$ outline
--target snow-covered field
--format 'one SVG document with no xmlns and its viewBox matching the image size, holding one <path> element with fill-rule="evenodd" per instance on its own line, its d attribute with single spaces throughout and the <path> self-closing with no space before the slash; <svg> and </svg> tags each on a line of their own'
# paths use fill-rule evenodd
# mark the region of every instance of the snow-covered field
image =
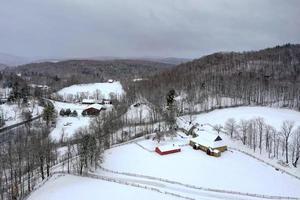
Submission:
<svg viewBox="0 0 300 200">
<path fill-rule="evenodd" d="M 300 180 L 280 171 L 275 170 L 275 168 L 236 150 L 230 149 L 222 154 L 219 158 L 209 156 L 205 153 L 199 150 L 194 150 L 188 144 L 189 138 L 177 136 L 174 140 L 169 139 L 160 143 L 159 145 L 174 144 L 181 146 L 181 152 L 164 156 L 158 155 L 154 150 L 157 145 L 157 141 L 143 139 L 139 139 L 132 143 L 115 147 L 105 151 L 103 167 L 112 170 L 120 172 L 128 172 L 133 174 L 146 175 L 154 177 L 167 179 L 186 184 L 209 188 L 266 195 L 287 196 L 300 198 Z M 98 199 L 100 196 L 111 199 L 175 199 L 175 197 L 170 197 L 159 193 L 123 185 L 87 178 L 82 178 L 74 176 L 64 176 L 57 179 L 53 178 L 40 189 L 33 193 L 29 200 L 42 199 L 70 199 L 74 200 L 79 199 Z M 297 126 L 300 125 L 300 113 L 292 110 L 261 107 L 238 107 L 212 111 L 208 113 L 197 115 L 193 117 L 193 123 L 206 124 L 224 124 L 228 118 L 235 118 L 237 122 L 242 119 L 252 119 L 258 117 L 263 117 L 267 123 L 279 129 L 284 120 L 290 120 L 295 121 Z M 57 109 L 69 107 L 72 109 L 76 109 L 79 114 L 83 106 L 79 104 L 73 104 L 59 103 L 55 102 Z M 229 146 L 244 150 L 241 145 L 222 134 L 224 142 Z M 194 197 L 198 194 L 189 194 L 189 192 L 168 186 L 166 189 L 188 196 Z M 123 176 L 119 178 L 135 182 L 144 183 L 138 178 L 131 177 L 127 178 Z M 164 187 L 160 183 L 156 183 L 146 180 L 145 183 L 158 187 Z M 94 173 L 105 177 L 108 173 L 100 169 Z M 84 125 L 81 116 L 79 116 L 77 124 Z M 111 177 L 117 178 L 118 175 L 110 174 Z M 184 121 L 189 121 L 190 116 L 185 116 L 186 120 Z M 213 197 L 206 199 L 215 199 Z M 184 134 L 179 132 L 181 136 Z M 185 120 L 178 120 L 182 122 Z M 58 122 L 62 124 L 65 122 Z"/>
<path fill-rule="evenodd" d="M 287 120 L 294 121 L 296 126 L 300 126 L 300 112 L 295 111 L 288 109 L 284 109 L 265 107 L 248 107 L 244 106 L 242 107 L 230 108 L 215 110 L 211 112 L 193 116 L 193 123 L 205 124 L 208 123 L 213 125 L 218 124 L 224 125 L 226 121 L 230 118 L 234 118 L 237 122 L 240 120 L 247 120 L 256 118 L 261 117 L 265 119 L 265 122 L 271 125 L 278 130 L 280 129 L 283 121 Z M 190 116 L 183 117 L 187 120 L 189 120 Z"/>
<path fill-rule="evenodd" d="M 56 127 L 54 128 L 50 134 L 53 139 L 57 141 L 59 141 L 62 137 L 63 136 L 64 138 L 68 138 L 72 137 L 79 128 L 83 128 L 88 126 L 92 118 L 88 117 L 83 117 L 81 114 L 82 112 L 88 105 L 77 104 L 73 103 L 65 103 L 54 101 L 51 102 L 54 104 L 55 108 L 58 113 L 62 109 L 71 109 L 72 113 L 75 109 L 78 113 L 78 117 L 67 117 L 65 116 L 63 117 L 59 115 L 57 119 Z"/>
<path fill-rule="evenodd" d="M 256 107 L 258 106 L 248 107 L 244 106 L 242 107 L 230 108 L 215 110 L 214 111 L 197 115 L 180 117 L 178 121 L 179 126 L 183 126 L 185 122 L 186 124 L 192 118 L 194 124 L 198 123 L 201 124 L 206 124 L 215 125 L 219 124 L 224 126 L 226 121 L 230 118 L 235 119 L 237 123 L 241 120 L 249 120 L 254 119 L 259 117 L 263 118 L 265 122 L 269 125 L 273 126 L 280 133 L 282 124 L 285 120 L 294 121 L 295 125 L 292 131 L 296 131 L 296 128 L 300 126 L 300 112 L 288 109 L 273 108 L 267 107 Z M 267 153 L 263 151 L 261 155 L 258 151 L 254 152 L 254 151 L 246 146 L 242 145 L 241 141 L 228 139 L 230 146 L 244 151 L 262 159 L 267 161 L 278 168 L 281 168 L 299 176 L 300 178 L 300 171 L 299 167 L 295 169 L 290 163 L 290 167 L 284 167 L 279 164 L 277 159 L 273 159 L 269 158 Z M 292 133 L 290 140 L 290 145 L 293 140 L 294 134 Z M 224 139 L 228 136 L 222 134 Z M 279 159 L 283 159 L 283 157 L 279 157 Z"/>
<path fill-rule="evenodd" d="M 70 96 L 77 96 L 79 97 L 83 95 L 86 97 L 84 98 L 97 96 L 101 98 L 110 98 L 110 94 L 116 95 L 117 96 L 121 96 L 124 92 L 124 91 L 120 82 L 116 81 L 116 82 L 111 83 L 105 82 L 107 83 L 98 83 L 84 84 L 74 85 L 64 88 L 57 92 L 60 95 L 64 97 L 64 99 L 69 97 Z"/>
<path fill-rule="evenodd" d="M 180 199 L 175 197 L 143 189 L 104 181 L 100 180 L 93 179 L 81 177 L 68 175 L 61 177 L 54 177 L 48 181 L 45 185 L 35 192 L 29 197 L 29 200 L 85 200 L 83 199 L 90 200 L 102 199 L 117 200 L 122 200 L 120 199 L 129 200 L 159 200 L 163 199 L 168 200 L 173 200 Z"/>
<path fill-rule="evenodd" d="M 82 116 L 82 111 L 88 107 L 90 105 L 85 105 L 78 103 L 69 103 L 54 101 L 52 101 L 53 104 L 57 112 L 58 113 L 59 113 L 61 109 L 70 109 L 72 113 L 75 109 L 78 114 L 79 115 L 76 117 L 72 117 L 62 116 L 58 115 L 57 120 L 56 126 L 52 131 L 50 135 L 54 140 L 58 141 L 62 139 L 62 135 L 65 138 L 69 138 L 73 136 L 76 132 L 78 129 L 88 127 L 92 119 L 91 117 L 86 116 Z M 105 107 L 109 110 L 112 106 L 113 105 L 105 105 Z"/>
<path fill-rule="evenodd" d="M 209 157 L 204 153 L 200 151 L 195 151 L 189 146 L 182 147 L 182 152 L 176 154 L 165 156 L 160 156 L 153 151 L 157 145 L 155 141 L 149 140 L 139 141 L 139 142 L 111 149 L 105 152 L 105 158 L 104 167 L 117 171 L 134 173 L 164 178 L 190 184 L 212 188 L 269 195 L 300 196 L 300 181 L 297 179 L 281 172 L 245 154 L 232 150 L 226 152 L 219 158 Z M 207 113 L 193 116 L 193 123 L 206 124 L 214 125 L 219 124 L 223 125 L 230 118 L 234 118 L 237 122 L 240 120 L 247 120 L 259 117 L 265 118 L 265 122 L 273 126 L 279 130 L 283 121 L 288 120 L 295 121 L 296 126 L 300 126 L 300 113 L 292 110 L 263 107 L 239 107 L 217 110 Z M 223 134 L 223 140 L 230 146 L 245 150 L 238 142 L 233 142 Z M 180 139 L 176 138 L 173 142 L 182 146 L 187 143 L 186 139 Z M 190 116 L 185 116 L 185 122 L 189 120 Z M 170 141 L 166 141 L 161 144 L 170 143 Z M 275 159 L 273 162 L 272 164 L 276 164 Z"/>
<path fill-rule="evenodd" d="M 87 127 L 89 124 L 91 119 L 88 117 L 81 117 L 83 116 L 77 117 L 63 117 L 59 116 L 57 120 L 56 127 L 52 130 L 50 134 L 53 140 L 59 141 L 63 138 L 61 137 L 68 138 L 74 136 L 74 135 L 78 129 Z"/>
<path fill-rule="evenodd" d="M 0 109 L 3 115 L 5 121 L 5 125 L 3 126 L 8 126 L 24 121 L 23 117 L 22 116 L 22 110 L 27 110 L 31 112 L 33 117 L 37 116 L 41 114 L 43 110 L 43 107 L 39 106 L 37 103 L 33 104 L 32 103 L 28 106 L 19 106 L 16 104 L 9 104 L 7 103 L 0 105 Z"/>
<path fill-rule="evenodd" d="M 211 188 L 270 195 L 293 196 L 300 197 L 300 181 L 288 175 L 280 173 L 273 168 L 258 161 L 244 154 L 234 151 L 227 151 L 219 158 L 207 156 L 204 152 L 194 150 L 189 146 L 182 147 L 181 152 L 170 155 L 161 156 L 154 152 L 150 152 L 142 148 L 140 145 L 148 147 L 155 146 L 154 141 L 148 140 L 138 144 L 130 144 L 114 148 L 106 151 L 103 167 L 117 171 L 134 173 L 169 179 L 188 184 Z"/>
<path fill-rule="evenodd" d="M 152 116 L 152 109 L 146 104 L 142 104 L 136 107 L 133 105 L 130 106 L 126 113 L 127 114 L 124 114 L 123 118 L 132 123 L 143 123 L 150 122 L 150 120 Z"/>
<path fill-rule="evenodd" d="M 58 112 L 62 109 L 68 109 L 68 108 L 72 110 L 70 111 L 76 110 L 79 115 L 81 115 L 82 111 L 87 107 L 88 107 L 88 105 L 84 105 L 79 103 L 68 103 L 55 101 L 51 101 L 53 104 L 57 112 Z"/>
</svg>

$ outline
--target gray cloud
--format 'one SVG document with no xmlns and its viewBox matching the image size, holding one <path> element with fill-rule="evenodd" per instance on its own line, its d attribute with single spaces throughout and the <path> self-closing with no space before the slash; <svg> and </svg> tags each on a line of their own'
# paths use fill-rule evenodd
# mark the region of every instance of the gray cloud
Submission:
<svg viewBox="0 0 300 200">
<path fill-rule="evenodd" d="M 0 51 L 21 56 L 32 57 L 82 57 L 105 56 L 120 56 L 129 57 L 150 56 L 165 57 L 169 56 L 182 57 L 196 57 L 216 51 L 237 50 L 247 50 L 263 48 L 289 42 L 294 43 L 300 43 L 300 24 L 299 15 L 300 1 L 295 0 L 174 0 L 35 0 L 1 0 L 0 7 Z"/>
</svg>

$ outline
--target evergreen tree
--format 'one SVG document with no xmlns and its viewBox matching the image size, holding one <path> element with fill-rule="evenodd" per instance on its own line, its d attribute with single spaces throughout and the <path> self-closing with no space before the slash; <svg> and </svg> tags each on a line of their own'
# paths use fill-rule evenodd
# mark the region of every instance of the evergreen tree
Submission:
<svg viewBox="0 0 300 200">
<path fill-rule="evenodd" d="M 78 115 L 77 111 L 75 110 L 74 110 L 71 115 L 73 117 L 77 117 Z"/>
<path fill-rule="evenodd" d="M 1 127 L 5 125 L 4 114 L 3 116 L 3 111 L 1 108 L 0 113 L 0 127 Z"/>
<path fill-rule="evenodd" d="M 47 125 L 48 126 L 50 125 L 48 124 L 56 118 L 56 115 L 54 107 L 51 103 L 48 103 L 45 107 L 43 111 L 43 120 L 45 120 Z"/>
<path fill-rule="evenodd" d="M 66 108 L 65 114 L 66 116 L 70 116 L 71 112 L 72 111 L 68 108 L 67 110 Z"/>
<path fill-rule="evenodd" d="M 168 130 L 169 135 L 172 137 L 176 135 L 176 130 L 175 132 L 176 126 L 176 107 L 174 103 L 175 101 L 175 91 L 176 90 L 172 89 L 167 93 L 166 99 L 167 103 L 167 107 L 165 115 L 165 120 Z"/>
<path fill-rule="evenodd" d="M 64 116 L 65 114 L 65 110 L 62 108 L 59 113 L 61 115 L 59 116 Z"/>
<path fill-rule="evenodd" d="M 175 90 L 173 89 L 171 89 L 167 94 L 166 98 L 167 102 L 167 106 L 173 106 L 173 104 L 175 100 L 174 97 L 175 99 Z"/>
</svg>

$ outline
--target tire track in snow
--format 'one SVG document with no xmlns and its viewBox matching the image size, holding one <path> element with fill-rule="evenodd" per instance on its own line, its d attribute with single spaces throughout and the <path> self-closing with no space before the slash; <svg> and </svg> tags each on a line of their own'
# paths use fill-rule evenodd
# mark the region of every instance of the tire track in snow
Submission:
<svg viewBox="0 0 300 200">
<path fill-rule="evenodd" d="M 143 175 L 130 173 L 125 172 L 121 172 L 115 171 L 101 167 L 99 168 L 103 170 L 103 171 L 117 175 L 127 176 L 136 178 L 140 178 L 148 180 L 157 181 L 167 184 L 170 184 L 180 186 L 189 189 L 214 193 L 224 194 L 229 195 L 236 195 L 242 197 L 248 197 L 245 199 L 249 199 L 249 197 L 253 198 L 268 199 L 285 199 L 296 200 L 300 200 L 300 198 L 296 197 L 279 196 L 271 195 L 267 195 L 251 193 L 242 192 L 225 190 L 208 188 L 182 183 L 177 181 L 173 181 L 168 179 L 157 178 L 157 177 Z M 228 199 L 232 199 L 232 196 L 231 198 Z"/>
</svg>

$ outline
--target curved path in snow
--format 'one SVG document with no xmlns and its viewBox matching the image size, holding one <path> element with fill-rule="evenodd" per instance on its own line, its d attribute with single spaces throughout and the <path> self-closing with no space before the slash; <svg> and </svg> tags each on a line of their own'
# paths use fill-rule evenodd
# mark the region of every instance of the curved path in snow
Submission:
<svg viewBox="0 0 300 200">
<path fill-rule="evenodd" d="M 300 200 L 300 198 L 296 197 L 275 196 L 241 192 L 224 190 L 215 189 L 196 186 L 166 179 L 159 178 L 155 177 L 136 174 L 123 172 L 119 172 L 107 169 L 101 167 L 101 169 L 104 173 L 104 174 L 113 179 L 119 180 L 131 183 L 135 183 L 158 188 L 159 189 L 163 189 L 168 192 L 175 192 L 188 197 L 188 198 L 197 199 L 241 199 L 239 200 L 248 199 L 291 199 Z M 97 174 L 91 173 L 89 174 L 95 176 L 101 176 Z"/>
</svg>

